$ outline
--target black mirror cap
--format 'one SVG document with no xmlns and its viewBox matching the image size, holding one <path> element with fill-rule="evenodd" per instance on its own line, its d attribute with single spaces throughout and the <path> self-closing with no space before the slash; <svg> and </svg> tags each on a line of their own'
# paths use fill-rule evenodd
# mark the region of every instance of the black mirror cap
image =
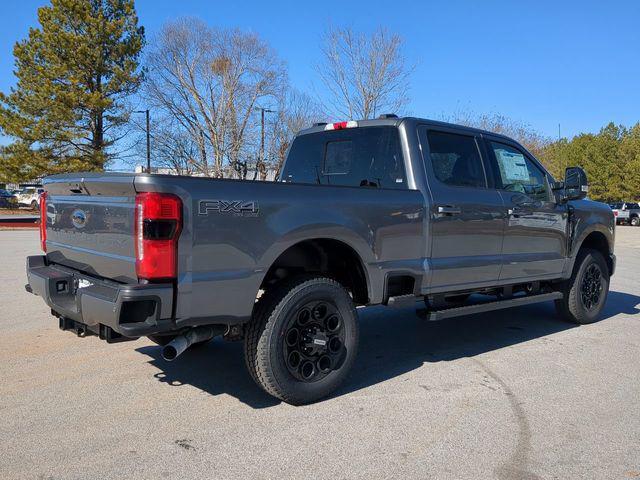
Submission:
<svg viewBox="0 0 640 480">
<path fill-rule="evenodd" d="M 564 193 L 565 200 L 579 200 L 585 198 L 588 193 L 588 182 L 586 172 L 580 167 L 569 167 L 565 170 Z"/>
</svg>

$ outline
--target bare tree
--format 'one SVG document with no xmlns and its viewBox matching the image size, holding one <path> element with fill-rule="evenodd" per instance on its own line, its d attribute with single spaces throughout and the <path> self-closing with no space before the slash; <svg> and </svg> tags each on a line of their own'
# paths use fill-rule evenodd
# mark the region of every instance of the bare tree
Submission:
<svg viewBox="0 0 640 480">
<path fill-rule="evenodd" d="M 197 19 L 185 18 L 166 24 L 152 45 L 147 61 L 148 79 L 145 90 L 148 103 L 156 110 L 163 112 L 173 119 L 173 125 L 190 137 L 190 145 L 198 149 L 192 165 L 199 174 L 218 177 L 228 175 L 227 165 L 242 176 L 246 176 L 246 168 L 242 169 L 243 159 L 251 156 L 252 136 L 256 134 L 257 127 L 254 108 L 258 102 L 278 98 L 286 84 L 286 73 L 283 64 L 268 45 L 256 35 L 239 31 L 212 28 Z"/>
<path fill-rule="evenodd" d="M 350 28 L 342 28 L 330 27 L 323 36 L 322 47 L 323 60 L 317 67 L 318 73 L 328 92 L 328 102 L 331 110 L 340 117 L 369 119 L 386 112 L 399 112 L 408 103 L 409 77 L 413 69 L 407 66 L 402 51 L 403 41 L 399 35 L 391 33 L 380 27 L 370 35 L 355 32 Z"/>
<path fill-rule="evenodd" d="M 515 139 L 537 157 L 539 158 L 546 147 L 550 142 L 548 138 L 544 136 L 537 131 L 530 125 L 526 123 L 517 121 L 501 114 L 494 113 L 478 114 L 468 111 L 459 111 L 444 119 L 450 122 L 482 129 L 508 136 Z"/>
<path fill-rule="evenodd" d="M 196 168 L 199 163 L 199 147 L 190 134 L 186 131 L 175 124 L 173 119 L 168 118 L 163 122 L 155 121 L 152 129 L 154 165 L 158 167 L 163 167 L 178 175 L 192 175 L 197 172 Z"/>
</svg>

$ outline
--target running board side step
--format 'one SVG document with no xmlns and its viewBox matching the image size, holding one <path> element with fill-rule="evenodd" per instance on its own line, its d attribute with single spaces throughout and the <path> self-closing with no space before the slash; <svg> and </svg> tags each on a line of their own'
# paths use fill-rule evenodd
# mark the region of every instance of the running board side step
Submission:
<svg viewBox="0 0 640 480">
<path fill-rule="evenodd" d="M 413 294 L 406 294 L 408 295 L 393 296 L 388 298 L 386 305 L 389 307 L 399 309 L 411 307 L 415 307 L 417 302 L 423 300 L 423 297 L 417 296 Z"/>
<path fill-rule="evenodd" d="M 481 304 L 464 306 L 432 311 L 422 311 L 420 316 L 424 317 L 427 321 L 435 321 L 460 316 L 480 313 L 542 302 L 564 298 L 562 292 L 551 292 L 542 294 L 532 295 L 508 299 L 482 303 Z"/>
</svg>

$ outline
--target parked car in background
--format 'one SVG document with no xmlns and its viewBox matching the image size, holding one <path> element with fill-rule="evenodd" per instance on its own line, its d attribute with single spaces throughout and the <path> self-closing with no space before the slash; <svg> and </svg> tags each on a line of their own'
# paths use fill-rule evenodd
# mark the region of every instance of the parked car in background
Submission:
<svg viewBox="0 0 640 480">
<path fill-rule="evenodd" d="M 616 219 L 616 224 L 629 224 L 633 226 L 637 226 L 640 225 L 640 204 L 636 203 L 618 202 L 610 205 Z"/>
<path fill-rule="evenodd" d="M 20 191 L 17 196 L 19 206 L 28 206 L 35 210 L 38 209 L 40 202 L 40 197 L 44 190 L 42 187 L 26 187 Z"/>
<path fill-rule="evenodd" d="M 16 196 L 11 192 L 0 188 L 0 208 L 18 208 L 18 202 Z"/>
</svg>

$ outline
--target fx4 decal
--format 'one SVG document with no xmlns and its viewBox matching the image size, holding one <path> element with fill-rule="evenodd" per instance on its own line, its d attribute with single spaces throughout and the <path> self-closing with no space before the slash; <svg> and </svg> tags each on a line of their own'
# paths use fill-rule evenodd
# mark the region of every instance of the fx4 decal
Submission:
<svg viewBox="0 0 640 480">
<path fill-rule="evenodd" d="M 224 214 L 229 214 L 235 216 L 258 216 L 258 203 L 254 201 L 245 201 L 237 200 L 233 201 L 221 200 L 200 200 L 198 210 L 199 215 L 207 215 L 213 212 Z"/>
</svg>

